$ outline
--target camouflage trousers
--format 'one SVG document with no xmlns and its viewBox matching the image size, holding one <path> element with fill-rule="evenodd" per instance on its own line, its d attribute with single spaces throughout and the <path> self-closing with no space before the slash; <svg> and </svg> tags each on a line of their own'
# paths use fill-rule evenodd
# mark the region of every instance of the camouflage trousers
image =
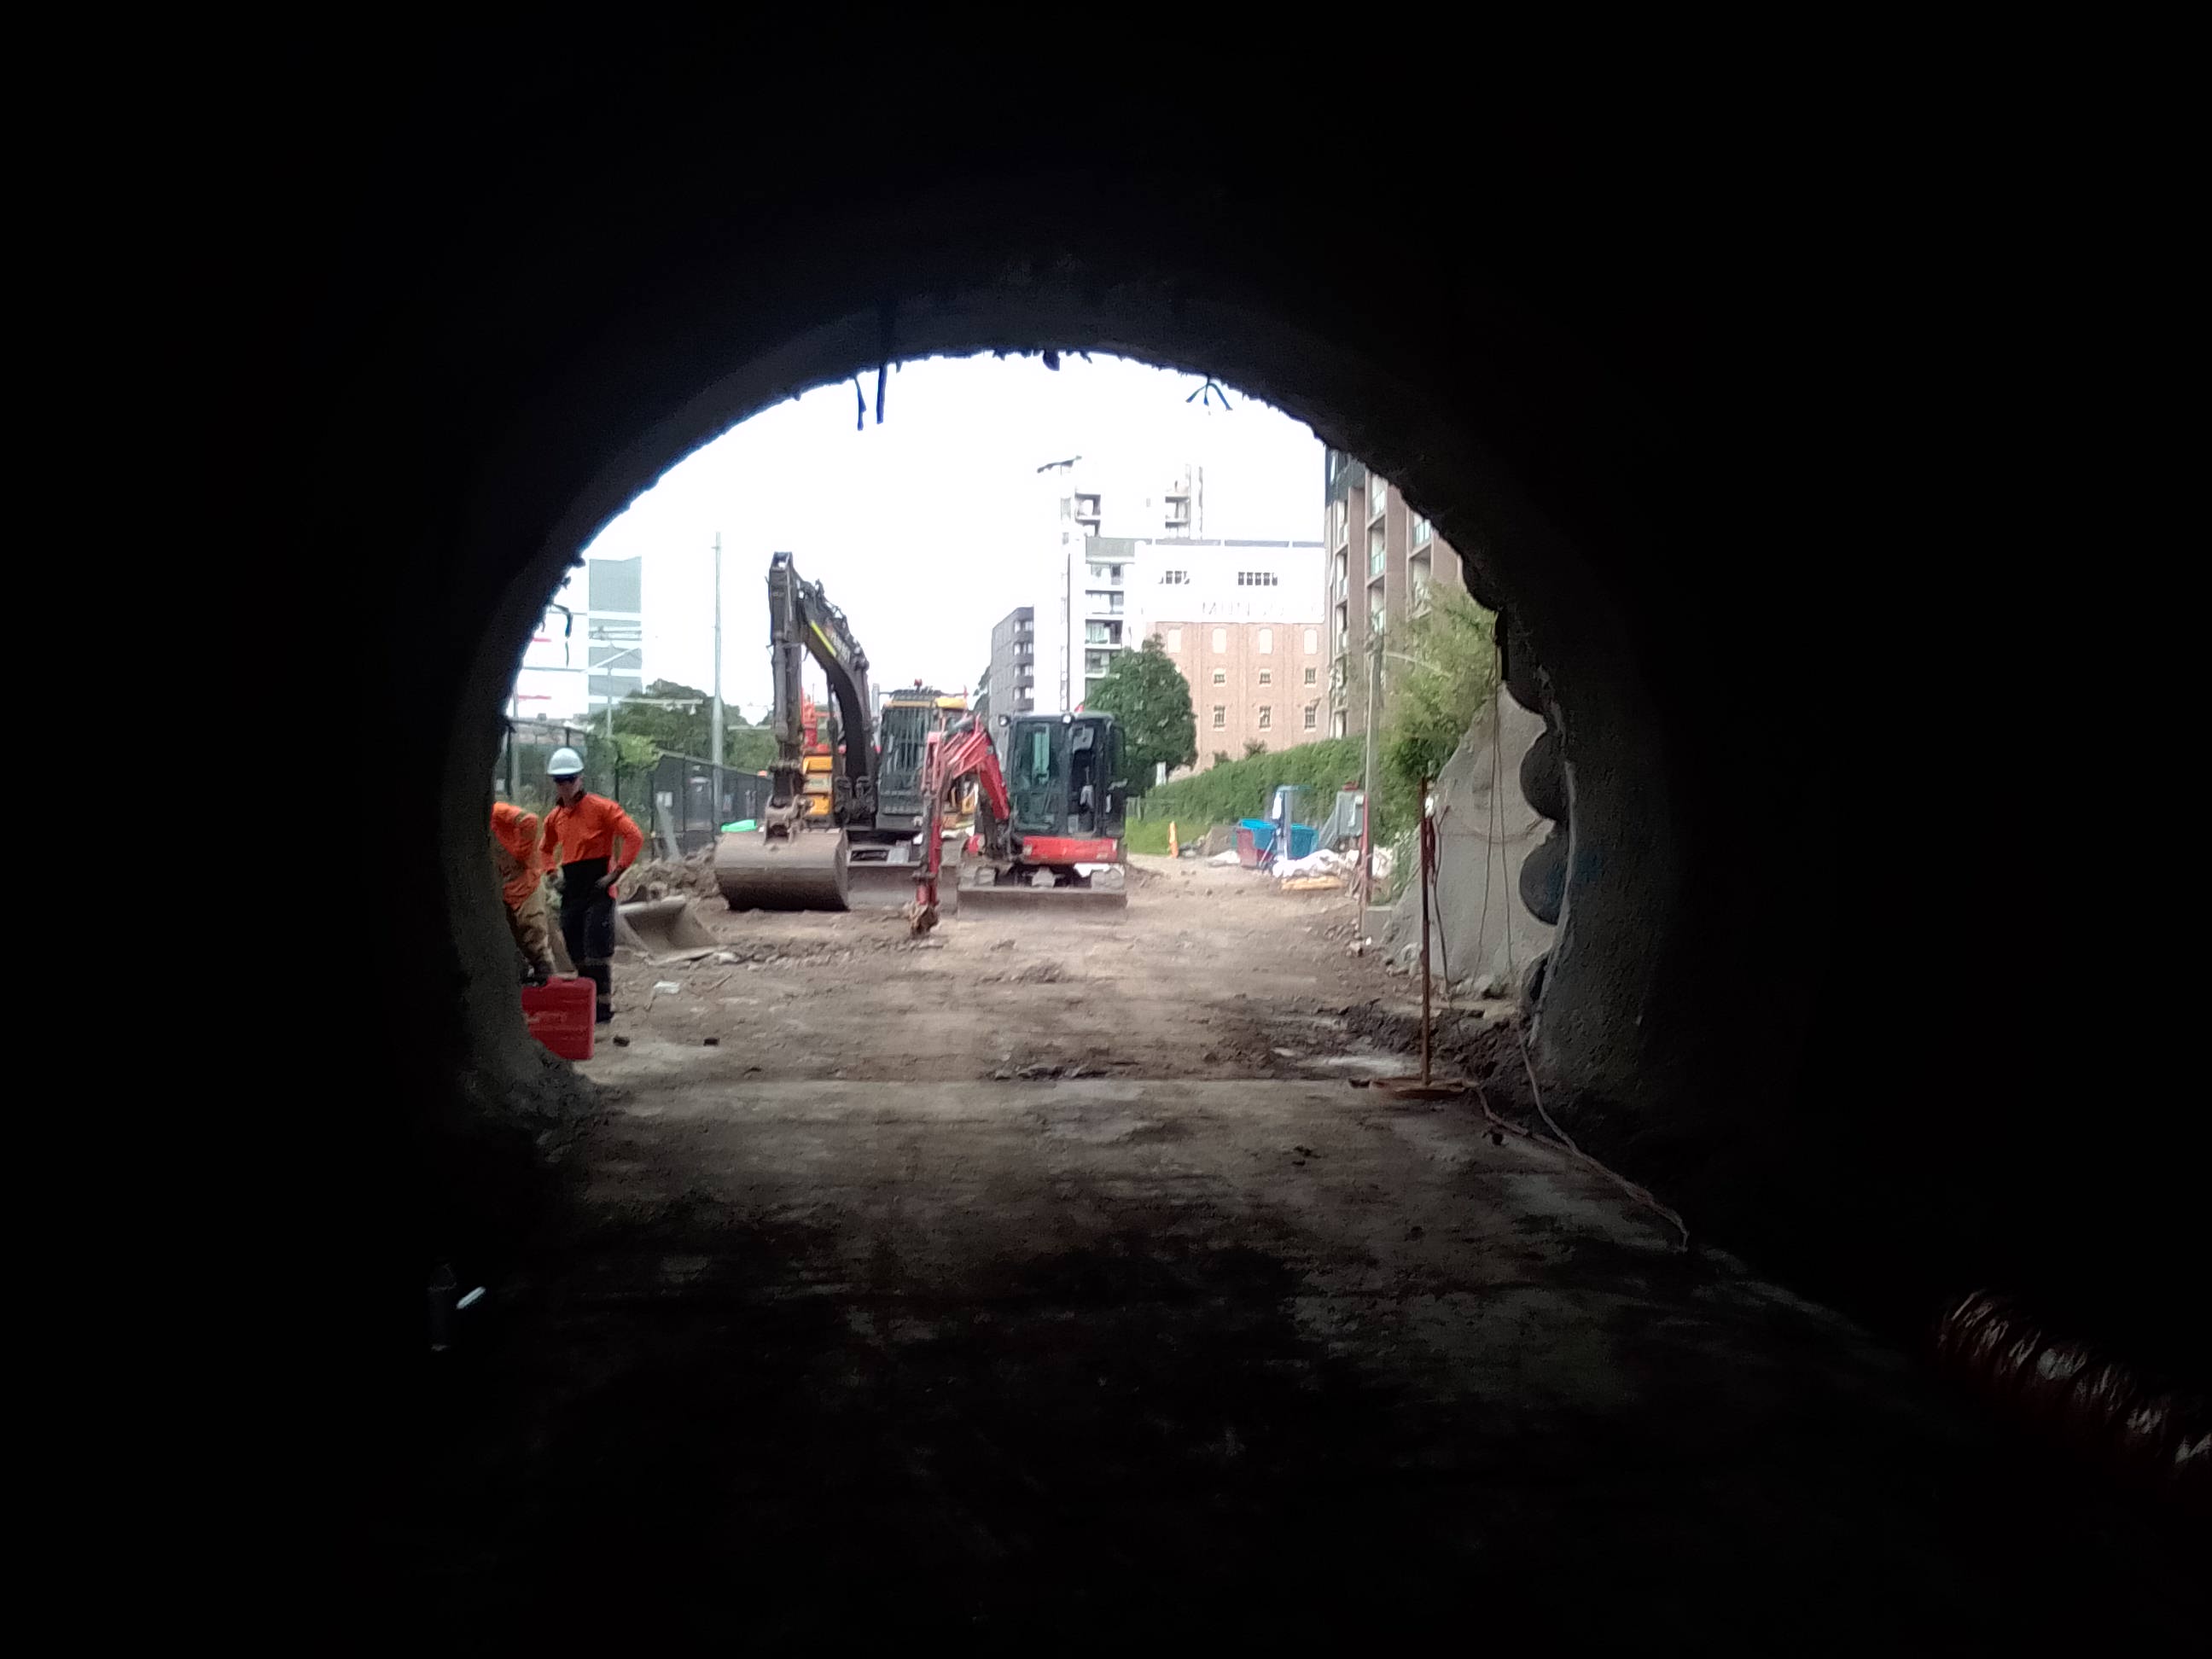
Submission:
<svg viewBox="0 0 2212 1659">
<path fill-rule="evenodd" d="M 514 940 L 526 965 L 541 976 L 550 977 L 556 971 L 551 948 L 546 887 L 542 881 L 520 905 L 507 906 L 507 915 Z"/>
</svg>

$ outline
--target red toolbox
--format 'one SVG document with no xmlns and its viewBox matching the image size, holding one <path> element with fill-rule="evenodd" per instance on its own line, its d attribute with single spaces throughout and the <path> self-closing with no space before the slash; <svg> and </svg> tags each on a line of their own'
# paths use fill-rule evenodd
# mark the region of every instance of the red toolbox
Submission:
<svg viewBox="0 0 2212 1659">
<path fill-rule="evenodd" d="M 522 1006 L 530 1033 L 555 1054 L 574 1060 L 587 1060 L 592 1057 L 595 1024 L 596 987 L 589 978 L 554 978 L 544 986 L 521 988 Z"/>
</svg>

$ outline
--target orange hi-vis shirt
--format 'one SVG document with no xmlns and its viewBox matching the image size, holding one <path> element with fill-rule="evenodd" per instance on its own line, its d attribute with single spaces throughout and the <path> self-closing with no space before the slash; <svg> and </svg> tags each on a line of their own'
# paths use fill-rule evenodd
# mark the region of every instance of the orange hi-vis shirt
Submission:
<svg viewBox="0 0 2212 1659">
<path fill-rule="evenodd" d="M 544 868 L 550 870 L 558 866 L 591 859 L 609 859 L 611 874 L 627 869 L 641 852 L 645 840 L 636 823 L 617 802 L 588 793 L 580 793 L 573 806 L 554 805 L 546 816 L 542 846 Z M 614 843 L 618 836 L 624 845 L 621 858 L 617 861 Z"/>
<path fill-rule="evenodd" d="M 509 802 L 499 801 L 493 804 L 491 828 L 495 841 L 516 867 L 501 886 L 504 900 L 510 908 L 520 907 L 541 881 L 538 852 L 538 822 L 535 816 Z"/>
</svg>

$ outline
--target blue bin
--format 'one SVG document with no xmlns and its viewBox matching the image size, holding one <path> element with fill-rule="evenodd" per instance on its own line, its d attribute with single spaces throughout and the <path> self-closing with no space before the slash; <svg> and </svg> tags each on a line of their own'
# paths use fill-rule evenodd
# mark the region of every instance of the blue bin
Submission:
<svg viewBox="0 0 2212 1659">
<path fill-rule="evenodd" d="M 1290 827 L 1290 857 L 1301 860 L 1311 854 L 1318 845 L 1318 826 L 1294 823 Z M 1239 821 L 1242 827 L 1250 831 L 1255 848 L 1264 856 L 1273 848 L 1278 827 L 1267 820 L 1248 818 Z"/>
</svg>

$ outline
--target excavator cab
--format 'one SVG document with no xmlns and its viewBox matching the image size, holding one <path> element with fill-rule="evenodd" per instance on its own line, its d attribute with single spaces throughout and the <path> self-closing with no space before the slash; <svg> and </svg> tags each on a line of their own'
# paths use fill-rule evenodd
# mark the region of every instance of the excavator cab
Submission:
<svg viewBox="0 0 2212 1659">
<path fill-rule="evenodd" d="M 1119 725 L 1109 714 L 1073 714 L 1003 716 L 1005 772 L 1011 809 L 1012 849 L 1023 864 L 1039 866 L 1119 863 L 1126 809 L 1126 784 L 1119 776 L 1123 757 Z"/>
</svg>

